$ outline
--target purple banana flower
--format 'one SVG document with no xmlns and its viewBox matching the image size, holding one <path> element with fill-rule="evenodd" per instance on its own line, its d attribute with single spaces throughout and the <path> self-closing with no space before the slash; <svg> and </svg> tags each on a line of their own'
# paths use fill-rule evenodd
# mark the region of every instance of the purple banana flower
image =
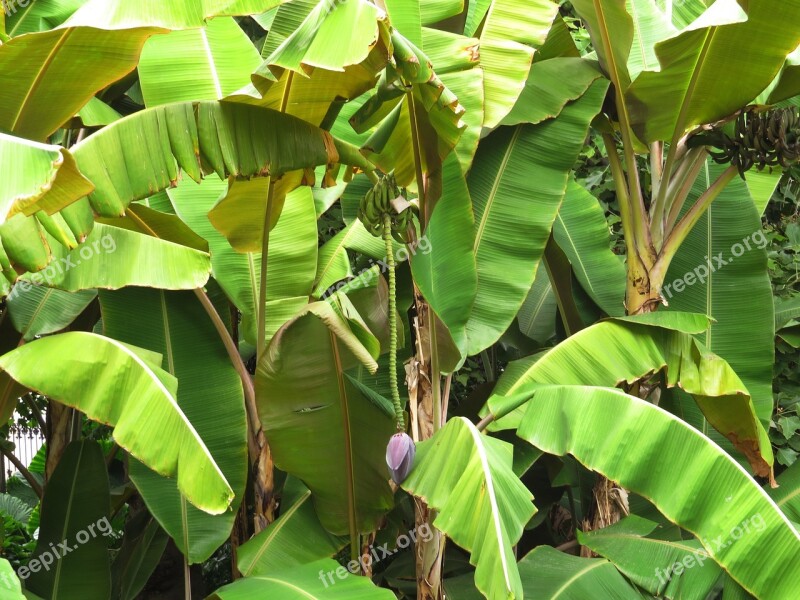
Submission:
<svg viewBox="0 0 800 600">
<path fill-rule="evenodd" d="M 392 480 L 399 485 L 406 479 L 413 465 L 416 449 L 412 438 L 405 433 L 399 432 L 392 436 L 387 446 L 386 455 L 386 462 L 390 472 Z"/>
</svg>

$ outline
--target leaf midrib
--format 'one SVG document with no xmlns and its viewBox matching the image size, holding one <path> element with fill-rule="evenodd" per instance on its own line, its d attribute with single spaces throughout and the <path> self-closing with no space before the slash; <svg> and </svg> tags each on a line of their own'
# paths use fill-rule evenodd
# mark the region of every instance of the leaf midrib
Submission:
<svg viewBox="0 0 800 600">
<path fill-rule="evenodd" d="M 476 258 L 483 238 L 483 233 L 494 203 L 504 172 L 510 161 L 511 155 L 517 140 L 521 133 L 522 126 L 517 126 L 509 142 L 494 180 L 482 214 L 480 222 L 476 231 L 474 250 Z"/>
<path fill-rule="evenodd" d="M 68 28 L 63 30 L 62 34 L 49 53 L 47 58 L 40 68 L 36 75 L 27 92 L 25 97 L 21 103 L 13 121 L 10 126 L 10 131 L 15 132 L 26 109 L 29 105 L 29 100 L 41 84 L 54 61 L 57 53 L 66 42 L 74 30 L 74 28 Z"/>
</svg>

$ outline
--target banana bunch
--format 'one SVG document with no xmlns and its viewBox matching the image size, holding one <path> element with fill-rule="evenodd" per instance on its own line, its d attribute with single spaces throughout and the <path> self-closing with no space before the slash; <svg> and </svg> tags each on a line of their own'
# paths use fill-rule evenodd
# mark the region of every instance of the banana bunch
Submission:
<svg viewBox="0 0 800 600">
<path fill-rule="evenodd" d="M 689 146 L 708 145 L 718 148 L 718 152 L 708 152 L 716 163 L 730 163 L 737 168 L 742 178 L 747 171 L 755 166 L 759 171 L 777 166 L 787 168 L 800 161 L 800 116 L 795 108 L 785 108 L 764 112 L 744 111 L 737 117 L 732 133 L 727 133 L 721 129 L 714 129 L 697 136 L 689 142 Z"/>
<path fill-rule="evenodd" d="M 361 201 L 358 212 L 358 217 L 373 236 L 381 237 L 383 231 L 384 215 L 389 215 L 391 220 L 391 233 L 393 238 L 400 243 L 410 243 L 409 227 L 412 223 L 412 209 L 408 207 L 398 214 L 392 202 L 403 195 L 395 180 L 394 175 L 390 174 L 384 176 L 369 190 Z"/>
</svg>

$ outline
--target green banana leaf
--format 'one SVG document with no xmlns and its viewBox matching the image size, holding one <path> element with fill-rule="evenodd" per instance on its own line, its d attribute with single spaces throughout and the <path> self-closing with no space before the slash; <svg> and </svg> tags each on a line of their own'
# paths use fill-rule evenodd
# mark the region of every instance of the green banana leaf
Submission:
<svg viewBox="0 0 800 600">
<path fill-rule="evenodd" d="M 311 490 L 318 516 L 325 528 L 337 535 L 349 534 L 352 540 L 359 532 L 375 530 L 379 519 L 391 506 L 392 501 L 384 455 L 386 445 L 394 430 L 393 410 L 390 403 L 376 404 L 374 398 L 366 398 L 346 376 L 344 372 L 362 362 L 372 373 L 376 370 L 380 344 L 345 296 L 336 293 L 328 302 L 311 303 L 277 332 L 257 366 L 255 381 L 258 409 L 277 467 L 298 478 Z"/>
<path fill-rule="evenodd" d="M 523 90 L 533 61 L 534 49 L 544 44 L 553 22 L 558 13 L 559 5 L 551 0 L 494 0 L 491 4 L 480 36 L 480 51 L 481 67 L 484 73 L 484 127 L 495 128 L 513 107 Z M 472 35 L 474 30 L 467 33 Z"/>
<path fill-rule="evenodd" d="M 276 331 L 308 303 L 316 266 L 315 250 L 317 245 L 317 230 L 312 195 L 306 187 L 288 194 L 279 221 L 271 232 L 267 273 L 266 339 L 268 343 Z M 237 253 L 229 243 L 210 223 L 207 214 L 220 195 L 227 191 L 227 184 L 212 175 L 199 185 L 187 180 L 167 192 L 179 216 L 199 235 L 208 241 L 211 251 L 212 274 L 228 297 L 242 314 L 240 332 L 245 341 L 254 346 L 257 340 L 257 306 L 259 295 L 261 260 L 260 253 Z"/>
<path fill-rule="evenodd" d="M 728 363 L 709 351 L 690 334 L 698 330 L 695 316 L 683 314 L 666 317 L 667 313 L 652 313 L 641 317 L 628 317 L 624 320 L 600 322 L 577 333 L 544 354 L 531 364 L 525 359 L 502 375 L 487 405 L 490 411 L 497 396 L 523 393 L 539 384 L 587 385 L 612 387 L 625 383 L 630 384 L 664 369 L 667 387 L 679 387 L 693 396 L 710 423 L 733 443 L 749 460 L 755 473 L 761 476 L 770 476 L 773 459 L 771 448 L 765 432 L 757 417 L 747 389 Z M 527 410 L 523 407 L 491 425 L 491 429 L 509 429 L 518 425 Z"/>
<path fill-rule="evenodd" d="M 221 17 L 212 20 L 203 28 L 171 32 L 166 35 L 154 36 L 144 45 L 138 67 L 139 79 L 145 103 L 147 107 L 177 102 L 199 100 L 219 100 L 250 82 L 250 76 L 261 64 L 260 56 L 254 45 L 232 17 Z"/>
<path fill-rule="evenodd" d="M 281 5 L 277 10 L 262 51 L 265 61 L 252 76 L 253 84 L 246 86 L 227 99 L 232 101 L 259 105 L 284 111 L 315 124 L 325 123 L 330 116 L 334 117 L 345 101 L 356 98 L 374 87 L 378 72 L 386 65 L 388 57 L 388 25 L 383 14 L 371 3 L 365 0 L 331 3 L 324 0 L 300 0 Z M 341 30 L 348 30 L 349 36 L 341 37 Z"/>
<path fill-rule="evenodd" d="M 89 197 L 96 213 L 110 217 L 123 215 L 130 202 L 148 197 L 175 184 L 179 177 L 179 168 L 196 181 L 213 171 L 222 179 L 230 175 L 246 177 L 266 175 L 278 176 L 290 171 L 341 162 L 360 166 L 368 170 L 369 166 L 355 149 L 332 138 L 328 133 L 298 119 L 272 110 L 238 104 L 210 102 L 172 104 L 151 108 L 126 117 L 90 136 L 72 149 L 80 170 L 97 188 Z"/>
<path fill-rule="evenodd" d="M 25 600 L 26 597 L 22 594 L 21 583 L 17 574 L 6 558 L 0 558 L 0 579 L 3 583 L 4 588 L 3 592 L 9 600 Z"/>
<path fill-rule="evenodd" d="M 793 97 L 800 93 L 800 52 L 800 47 L 788 55 L 783 68 L 775 84 L 774 88 L 770 91 L 767 103 L 774 104 Z"/>
<path fill-rule="evenodd" d="M 796 523 L 800 522 L 800 462 L 796 462 L 776 479 L 780 487 L 767 489 L 767 492 L 787 517 Z"/>
<path fill-rule="evenodd" d="M 98 217 L 97 222 L 162 239 L 176 244 L 208 253 L 209 245 L 203 238 L 195 233 L 175 214 L 167 194 L 162 192 L 158 195 L 161 199 L 151 198 L 141 203 L 135 203 L 129 206 L 124 217 L 110 218 Z"/>
<path fill-rule="evenodd" d="M 626 91 L 626 102 L 630 107 L 632 125 L 642 141 L 669 140 L 698 124 L 713 122 L 727 116 L 750 102 L 771 83 L 783 65 L 786 58 L 800 43 L 800 4 L 783 3 L 780 17 L 781 27 L 775 27 L 774 4 L 768 0 L 752 0 L 742 6 L 735 0 L 718 0 L 695 22 L 676 36 L 658 43 L 655 48 L 660 69 L 643 72 Z"/>
<path fill-rule="evenodd" d="M 483 71 L 480 67 L 479 40 L 425 27 L 422 31 L 422 49 L 436 67 L 436 71 L 442 82 L 457 98 L 465 110 L 462 116 L 462 122 L 465 126 L 454 149 L 464 173 L 469 172 L 481 136 L 484 117 L 484 90 Z M 423 2 L 421 11 L 428 3 Z"/>
<path fill-rule="evenodd" d="M 326 531 L 320 522 L 314 509 L 310 490 L 294 478 L 290 477 L 284 486 L 281 503 L 282 508 L 280 517 L 237 549 L 237 567 L 244 577 L 265 576 L 321 559 L 332 557 L 348 543 L 347 538 L 335 536 Z"/>
<path fill-rule="evenodd" d="M 582 146 L 590 122 L 599 110 L 607 87 L 606 80 L 598 80 L 582 98 L 567 105 L 558 118 L 535 125 L 525 125 L 499 130 L 482 142 L 468 179 L 475 217 L 475 251 L 478 273 L 478 290 L 472 314 L 467 324 L 468 354 L 476 354 L 491 345 L 506 331 L 519 310 L 532 284 L 555 218 L 567 187 L 570 171 Z"/>
<path fill-rule="evenodd" d="M 632 45 L 627 62 L 627 68 L 630 78 L 634 80 L 644 71 L 655 71 L 660 68 L 655 48 L 657 43 L 674 36 L 677 31 L 665 14 L 657 5 L 655 0 L 626 0 L 626 10 L 631 16 L 633 28 L 633 38 Z"/>
<path fill-rule="evenodd" d="M 19 36 L 0 46 L 0 77 L 5 83 L 0 90 L 0 103 L 4 108 L 0 117 L 0 128 L 26 138 L 42 141 L 75 115 L 98 91 L 119 79 L 135 68 L 144 42 L 159 30 L 152 27 L 144 27 L 115 32 L 84 27 L 64 27 L 50 31 Z"/>
<path fill-rule="evenodd" d="M 172 538 L 191 563 L 203 562 L 227 539 L 233 526 L 238 506 L 243 496 L 247 475 L 247 429 L 242 384 L 210 319 L 198 300 L 190 292 L 172 293 L 161 290 L 131 289 L 100 293 L 104 333 L 121 342 L 155 351 L 166 358 L 164 369 L 178 380 L 177 404 L 203 439 L 211 455 L 233 490 L 235 498 L 230 510 L 221 515 L 211 515 L 190 505 L 174 479 L 162 477 L 137 461 L 129 462 L 130 475 L 151 513 Z"/>
<path fill-rule="evenodd" d="M 274 574 L 245 578 L 223 587 L 210 596 L 206 600 L 257 600 L 263 598 L 279 598 L 283 600 L 395 600 L 396 596 L 391 590 L 376 587 L 369 578 L 351 575 L 344 566 L 331 559 L 323 559 Z"/>
<path fill-rule="evenodd" d="M 271 185 L 273 196 L 269 226 L 272 231 L 279 219 L 288 193 L 296 189 L 303 181 L 303 172 L 295 171 L 278 178 L 260 177 L 252 179 L 229 179 L 227 191 L 208 212 L 208 219 L 217 230 L 224 235 L 235 250 L 239 252 L 260 252 L 262 248 L 266 213 L 266 201 Z M 312 195 L 309 188 L 308 195 Z"/>
<path fill-rule="evenodd" d="M 673 540 L 648 537 L 659 525 L 655 523 L 632 514 L 612 525 L 589 533 L 577 532 L 579 543 L 611 561 L 623 574 L 640 587 L 655 595 L 662 595 L 668 598 L 683 598 L 687 600 L 705 600 L 722 573 L 720 567 L 708 555 L 698 540 Z"/>
<path fill-rule="evenodd" d="M 96 290 L 85 290 L 73 293 L 42 286 L 31 286 L 26 292 L 16 294 L 12 293 L 6 303 L 8 314 L 14 326 L 26 342 L 37 336 L 53 333 L 62 330 L 71 324 L 97 296 Z"/>
<path fill-rule="evenodd" d="M 135 600 L 142 590 L 160 561 L 169 540 L 168 536 L 153 517 L 146 511 L 142 510 L 126 523 L 122 545 L 114 557 L 111 568 L 112 576 L 112 590 L 111 597 L 117 600 Z"/>
<path fill-rule="evenodd" d="M 537 600 L 578 600 L 586 598 L 602 598 L 606 600 L 640 600 L 642 596 L 614 567 L 609 561 L 601 558 L 581 558 L 564 553 L 548 546 L 541 546 L 528 553 L 518 564 L 525 597 Z"/>
<path fill-rule="evenodd" d="M 6 30 L 9 36 L 13 37 L 24 34 L 50 30 L 60 25 L 70 17 L 86 0 L 65 0 L 51 1 L 33 0 L 24 6 L 20 3 L 15 11 L 6 17 Z"/>
<path fill-rule="evenodd" d="M 723 191 L 689 234 L 671 263 L 661 294 L 668 300 L 670 309 L 708 314 L 714 321 L 709 329 L 698 338 L 707 348 L 727 361 L 746 385 L 751 395 L 758 416 L 765 425 L 770 419 L 773 407 L 772 386 L 772 371 L 774 359 L 774 324 L 772 295 L 765 248 L 768 243 L 761 229 L 760 216 L 744 183 L 736 177 Z M 695 183 L 687 203 L 691 205 L 721 172 L 723 167 L 710 162 Z M 706 431 L 704 422 L 690 421 L 697 427 Z M 685 283 L 683 291 L 676 287 L 676 281 Z M 721 266 L 719 258 L 727 264 Z M 741 249 L 741 256 L 734 256 Z"/>
<path fill-rule="evenodd" d="M 162 359 L 158 354 L 125 345 L 106 337 L 85 332 L 70 332 L 39 339 L 0 356 L 0 367 L 18 382 L 54 400 L 82 411 L 91 419 L 114 426 L 114 439 L 124 449 L 164 476 L 177 477 L 178 487 L 194 505 L 212 514 L 224 513 L 233 499 L 234 493 L 202 440 L 177 403 L 177 380 L 157 366 Z M 49 369 L 42 369 L 41 364 L 49 364 Z M 158 424 L 147 428 L 146 423 Z"/>
<path fill-rule="evenodd" d="M 625 313 L 624 305 L 626 278 L 626 270 L 622 259 L 611 251 L 610 234 L 603 210 L 596 198 L 572 179 L 568 184 L 565 197 L 555 221 L 553 229 L 554 239 L 567 256 L 578 280 L 585 291 L 606 314 L 613 316 L 621 316 Z"/>
<path fill-rule="evenodd" d="M 467 356 L 467 335 L 466 328 L 477 290 L 477 276 L 473 236 L 474 220 L 470 195 L 456 155 L 452 153 L 444 163 L 442 196 L 437 202 L 425 232 L 430 251 L 426 253 L 418 252 L 411 257 L 411 269 L 414 281 L 434 312 L 444 324 L 460 352 L 462 362 Z"/>
<path fill-rule="evenodd" d="M 103 535 L 113 531 L 109 519 L 110 504 L 108 475 L 101 447 L 97 442 L 85 440 L 69 444 L 50 479 L 41 506 L 41 519 L 36 547 L 24 573 L 20 569 L 20 576 L 29 575 L 26 579 L 26 588 L 46 598 L 105 600 L 110 596 L 111 578 L 107 547 L 110 541 Z"/>
<path fill-rule="evenodd" d="M 89 0 L 67 21 L 67 25 L 77 25 L 114 30 L 134 27 L 151 26 L 167 29 L 188 29 L 202 27 L 207 19 L 219 16 L 236 16 L 260 14 L 277 6 L 285 0 L 199 0 L 178 0 L 166 3 L 155 0 L 141 0 L 134 6 L 124 0 Z"/>
<path fill-rule="evenodd" d="M 650 500 L 665 517 L 697 536 L 709 556 L 720 565 L 741 585 L 757 597 L 791 598 L 796 586 L 794 578 L 784 574 L 800 572 L 800 536 L 773 501 L 736 461 L 699 431 L 659 407 L 615 389 L 573 385 L 543 386 L 524 397 L 508 397 L 494 404 L 498 417 L 525 401 L 528 406 L 516 432 L 519 436 L 544 452 L 561 456 L 569 453 L 589 469 L 596 471 L 625 488 Z"/>
<path fill-rule="evenodd" d="M 555 295 L 546 269 L 539 269 L 529 292 L 517 316 L 520 331 L 528 337 L 542 344 L 548 341 L 555 333 L 556 314 L 558 309 Z"/>
<path fill-rule="evenodd" d="M 19 211 L 29 216 L 41 210 L 51 214 L 86 196 L 93 190 L 93 186 L 78 170 L 72 154 L 66 149 L 59 146 L 38 143 L 0 133 L 0 160 L 8 171 L 0 183 L 0 223 Z"/>
<path fill-rule="evenodd" d="M 97 223 L 85 243 L 70 251 L 58 244 L 50 244 L 54 260 L 43 271 L 23 275 L 16 287 L 25 294 L 31 285 L 44 285 L 67 291 L 78 291 L 96 288 L 115 289 L 127 286 L 142 286 L 166 289 L 194 289 L 203 286 L 208 279 L 210 268 L 210 261 L 208 253 L 125 229 Z"/>
<path fill-rule="evenodd" d="M 596 63 L 585 59 L 566 56 L 537 61 L 532 64 L 523 90 L 510 112 L 501 120 L 500 125 L 517 125 L 523 123 L 537 124 L 545 120 L 557 117 L 567 103 L 576 100 L 585 94 L 592 83 L 603 76 Z M 571 73 L 565 80 L 564 73 Z"/>
<path fill-rule="evenodd" d="M 513 451 L 511 444 L 482 434 L 465 418 L 457 417 L 452 419 L 429 440 L 418 444 L 414 467 L 402 485 L 407 491 L 421 498 L 438 513 L 433 525 L 470 553 L 470 562 L 476 565 L 475 580 L 477 588 L 488 598 L 522 598 L 522 587 L 512 548 L 521 536 L 525 525 L 535 512 L 531 494 L 512 471 Z"/>
<path fill-rule="evenodd" d="M 411 42 L 421 49 L 423 47 L 421 10 L 423 3 L 421 0 L 386 0 L 385 3 L 387 13 L 393 27 L 398 30 Z"/>
<path fill-rule="evenodd" d="M 593 49 L 596 51 L 601 68 L 611 81 L 619 93 L 623 92 L 629 87 L 631 79 L 628 67 L 634 36 L 633 19 L 626 9 L 626 0 L 574 0 L 572 4 L 578 16 L 582 19 L 590 34 Z"/>
</svg>

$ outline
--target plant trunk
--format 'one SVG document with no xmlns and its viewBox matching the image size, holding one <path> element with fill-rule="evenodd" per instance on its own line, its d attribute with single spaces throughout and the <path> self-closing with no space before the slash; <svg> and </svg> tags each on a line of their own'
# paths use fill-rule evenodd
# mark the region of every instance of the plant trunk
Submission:
<svg viewBox="0 0 800 600">
<path fill-rule="evenodd" d="M 49 481 L 51 476 L 58 464 L 66 448 L 69 443 L 72 430 L 72 419 L 73 409 L 60 403 L 51 400 L 48 404 L 47 412 L 46 416 L 48 437 L 46 441 L 47 445 L 46 458 L 45 481 Z"/>
<path fill-rule="evenodd" d="M 439 376 L 435 351 L 435 332 L 432 325 L 433 314 L 419 291 L 415 289 L 416 315 L 414 325 L 416 333 L 416 354 L 409 378 L 409 404 L 411 415 L 411 434 L 416 443 L 431 438 L 439 425 L 436 415 L 441 415 L 441 407 L 434 406 L 441 401 L 434 386 L 439 386 Z M 417 535 L 415 551 L 418 600 L 443 600 L 442 571 L 445 537 L 431 525 L 436 513 L 421 500 L 416 498 L 415 525 L 417 532 L 426 523 L 434 535 L 427 541 Z"/>
<path fill-rule="evenodd" d="M 271 451 L 263 432 L 259 431 L 257 438 L 257 442 L 260 452 L 255 468 L 253 489 L 255 502 L 254 527 L 254 534 L 259 533 L 275 520 L 276 502 L 274 496 L 274 465 Z"/>
<path fill-rule="evenodd" d="M 593 490 L 594 503 L 589 514 L 589 518 L 584 519 L 583 527 L 585 531 L 592 531 L 604 528 L 619 521 L 629 513 L 628 500 L 628 492 L 617 484 L 599 474 Z M 636 269 L 631 269 L 629 264 L 629 277 L 625 303 L 627 315 L 642 314 L 655 311 L 661 302 L 660 296 L 654 283 L 647 274 L 642 277 L 636 275 Z M 595 556 L 587 547 L 581 547 L 581 556 L 590 557 Z"/>
</svg>

